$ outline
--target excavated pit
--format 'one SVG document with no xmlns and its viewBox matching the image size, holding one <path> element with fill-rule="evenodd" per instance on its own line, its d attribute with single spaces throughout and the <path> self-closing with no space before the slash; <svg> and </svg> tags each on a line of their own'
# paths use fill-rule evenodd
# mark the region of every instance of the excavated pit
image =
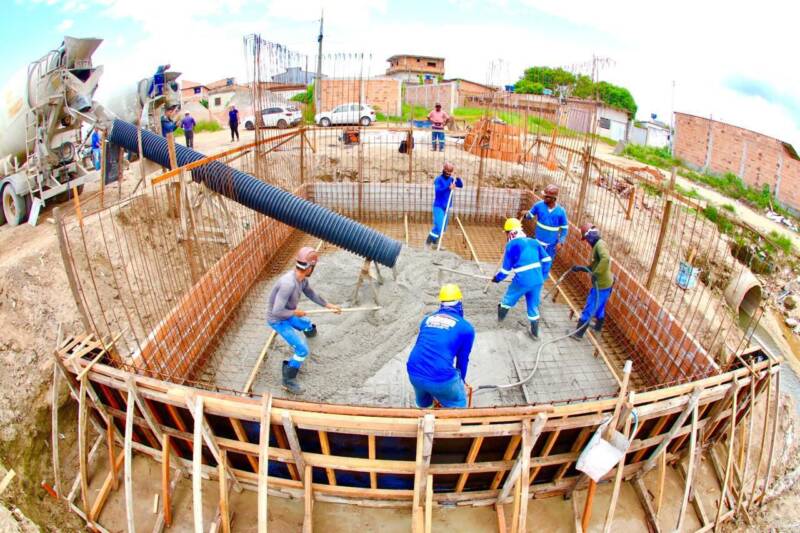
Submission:
<svg viewBox="0 0 800 533">
<path fill-rule="evenodd" d="M 441 267 L 479 274 L 476 264 L 450 252 L 436 252 L 405 247 L 398 260 L 396 280 L 388 269 L 382 269 L 383 285 L 376 285 L 380 310 L 340 315 L 324 314 L 312 317 L 319 330 L 318 336 L 308 340 L 311 351 L 298 377 L 304 392 L 293 398 L 318 402 L 379 406 L 410 407 L 414 405 L 414 395 L 406 373 L 405 362 L 414 343 L 422 316 L 436 309 L 440 280 L 458 282 L 464 295 L 465 316 L 476 328 L 476 339 L 470 359 L 467 380 L 475 389 L 482 385 L 516 382 L 528 375 L 535 365 L 540 346 L 547 341 L 565 335 L 573 324 L 566 303 L 543 302 L 540 341 L 535 341 L 529 336 L 524 300 L 520 301 L 503 322 L 497 321 L 496 306 L 507 285 L 493 286 L 484 294 L 485 280 L 440 271 Z M 546 346 L 540 351 L 538 368 L 533 378 L 523 387 L 475 392 L 473 406 L 519 405 L 537 403 L 553 403 L 614 396 L 619 385 L 602 359 L 594 356 L 594 350 L 588 340 L 580 342 L 567 338 Z M 224 389 L 242 390 L 271 331 L 266 324 L 268 297 L 276 275 L 259 279 L 249 291 L 210 357 L 201 379 Z M 359 304 L 353 300 L 353 292 L 363 259 L 343 251 L 325 252 L 311 280 L 312 286 L 329 301 L 348 307 L 375 305 L 372 289 L 364 284 L 359 291 Z M 278 336 L 271 347 L 252 387 L 253 394 L 269 393 L 290 397 L 281 387 L 281 361 L 291 357 L 291 348 Z M 313 309 L 316 305 L 303 298 L 300 309 Z M 484 271 L 491 272 L 495 265 L 484 264 Z"/>
</svg>

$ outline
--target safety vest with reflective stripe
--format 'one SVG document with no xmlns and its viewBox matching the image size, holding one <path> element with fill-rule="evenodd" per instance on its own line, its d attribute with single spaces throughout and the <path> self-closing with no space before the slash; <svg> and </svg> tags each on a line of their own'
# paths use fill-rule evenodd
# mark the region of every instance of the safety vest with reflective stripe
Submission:
<svg viewBox="0 0 800 533">
<path fill-rule="evenodd" d="M 567 236 L 568 228 L 568 222 L 566 213 L 564 209 L 561 205 L 556 205 L 552 210 L 548 208 L 544 201 L 538 201 L 530 210 L 530 214 L 536 217 L 536 226 L 535 235 L 536 239 L 546 246 L 560 242 L 564 242 Z"/>
<path fill-rule="evenodd" d="M 513 272 L 515 276 L 515 283 L 528 287 L 543 284 L 542 264 L 552 261 L 545 249 L 537 240 L 522 235 L 508 241 L 504 255 L 502 265 L 496 276 L 501 280 L 504 279 Z"/>
</svg>

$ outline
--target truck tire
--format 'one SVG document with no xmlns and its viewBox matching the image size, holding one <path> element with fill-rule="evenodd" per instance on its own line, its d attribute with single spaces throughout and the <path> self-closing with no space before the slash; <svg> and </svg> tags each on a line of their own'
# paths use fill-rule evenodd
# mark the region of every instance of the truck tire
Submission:
<svg viewBox="0 0 800 533">
<path fill-rule="evenodd" d="M 255 128 L 255 127 L 253 122 L 248 120 L 248 121 L 245 122 L 245 129 L 249 131 L 253 131 Z"/>
<path fill-rule="evenodd" d="M 21 224 L 27 219 L 28 213 L 28 204 L 25 198 L 17 194 L 9 183 L 5 185 L 2 191 L 3 213 L 5 218 L 9 225 L 14 226 Z"/>
</svg>

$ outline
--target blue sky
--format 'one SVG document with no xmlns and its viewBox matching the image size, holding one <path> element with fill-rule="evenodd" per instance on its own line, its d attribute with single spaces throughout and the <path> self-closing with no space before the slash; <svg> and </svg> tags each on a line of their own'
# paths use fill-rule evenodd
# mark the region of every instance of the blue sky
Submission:
<svg viewBox="0 0 800 533">
<path fill-rule="evenodd" d="M 653 3 L 629 0 L 611 2 L 532 0 L 303 0 L 41 0 L 1 0 L 4 13 L 0 20 L 0 81 L 59 44 L 63 35 L 104 38 L 94 60 L 106 68 L 98 98 L 106 92 L 150 74 L 157 64 L 169 62 L 189 80 L 206 81 L 229 76 L 247 77 L 241 37 L 252 32 L 313 56 L 319 11 L 325 8 L 325 51 L 365 52 L 374 59 L 366 70 L 374 76 L 386 68 L 385 58 L 396 53 L 419 53 L 446 57 L 446 75 L 499 84 L 515 81 L 525 67 L 537 64 L 584 68 L 594 54 L 614 60 L 601 71 L 601 78 L 630 88 L 639 106 L 639 119 L 654 113 L 667 121 L 673 108 L 677 110 L 722 120 L 772 135 L 800 146 L 800 74 L 790 67 L 798 8 L 773 0 L 754 3 L 676 0 L 654 9 Z"/>
</svg>

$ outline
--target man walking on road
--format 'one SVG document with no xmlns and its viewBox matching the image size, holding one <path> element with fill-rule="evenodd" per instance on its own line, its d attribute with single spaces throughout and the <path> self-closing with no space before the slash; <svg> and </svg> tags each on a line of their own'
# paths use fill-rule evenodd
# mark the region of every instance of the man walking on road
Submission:
<svg viewBox="0 0 800 533">
<path fill-rule="evenodd" d="M 475 337 L 474 327 L 464 317 L 460 287 L 455 284 L 447 284 L 441 287 L 439 295 L 440 307 L 437 311 L 426 316 L 422 321 L 417 339 L 407 362 L 407 371 L 416 396 L 417 407 L 428 408 L 433 406 L 434 400 L 438 400 L 442 407 L 459 408 L 467 408 L 467 398 L 465 381 L 469 359 Z"/>
<path fill-rule="evenodd" d="M 442 107 L 440 103 L 435 103 L 435 109 L 430 112 L 427 117 L 432 124 L 432 150 L 437 152 L 437 142 L 438 144 L 438 150 L 442 152 L 444 151 L 445 143 L 445 136 L 444 129 L 446 124 L 450 117 L 446 112 L 442 111 Z"/>
<path fill-rule="evenodd" d="M 448 162 L 444 164 L 441 175 L 435 178 L 434 183 L 434 199 L 432 208 L 433 214 L 433 227 L 428 236 L 426 242 L 427 245 L 436 245 L 440 237 L 443 235 L 449 214 L 449 209 L 452 203 L 452 195 L 456 187 L 463 188 L 463 181 L 459 178 L 453 178 L 452 175 L 454 168 L 453 164 Z"/>
<path fill-rule="evenodd" d="M 187 148 L 193 148 L 193 134 L 194 136 L 193 128 L 195 127 L 196 123 L 193 117 L 191 117 L 189 112 L 186 112 L 184 117 L 181 122 L 181 126 L 183 129 Z"/>
<path fill-rule="evenodd" d="M 301 292 L 318 305 L 341 313 L 341 307 L 329 303 L 311 288 L 308 281 L 318 261 L 318 253 L 312 248 L 303 246 L 297 254 L 295 268 L 281 276 L 273 287 L 269 297 L 267 322 L 269 326 L 293 348 L 294 354 L 290 361 L 283 360 L 282 371 L 282 384 L 285 389 L 294 394 L 302 393 L 302 388 L 297 384 L 296 379 L 299 370 L 309 353 L 308 345 L 305 339 L 316 336 L 317 332 L 316 326 L 306 316 L 305 311 L 297 309 Z"/>
<path fill-rule="evenodd" d="M 231 133 L 231 142 L 234 142 L 234 135 L 237 142 L 239 140 L 239 134 L 238 130 L 239 120 L 239 113 L 234 104 L 229 111 L 229 126 Z"/>
</svg>

